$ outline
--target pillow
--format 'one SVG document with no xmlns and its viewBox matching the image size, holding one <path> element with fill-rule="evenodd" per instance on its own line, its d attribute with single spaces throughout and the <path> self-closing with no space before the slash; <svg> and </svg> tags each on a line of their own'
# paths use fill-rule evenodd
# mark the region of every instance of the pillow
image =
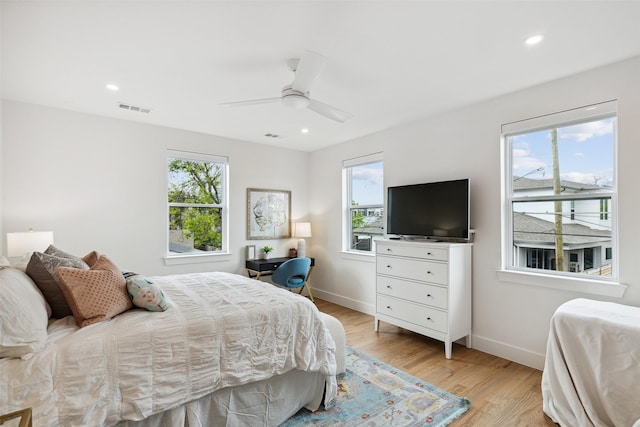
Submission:
<svg viewBox="0 0 640 427">
<path fill-rule="evenodd" d="M 83 261 L 90 267 L 92 267 L 97 261 L 100 255 L 99 253 L 94 250 L 83 257 L 82 258 Z"/>
<path fill-rule="evenodd" d="M 26 357 L 44 348 L 47 338 L 47 326 L 49 316 L 47 310 L 48 306 L 43 296 L 30 278 L 22 271 L 12 268 L 0 268 L 0 358 L 9 357 Z"/>
<path fill-rule="evenodd" d="M 78 326 L 83 327 L 111 318 L 134 307 L 126 291 L 126 282 L 119 269 L 108 257 L 101 255 L 89 270 L 65 267 L 58 267 L 56 271 L 60 280 L 60 287 L 70 307 Z"/>
<path fill-rule="evenodd" d="M 165 311 L 168 307 L 168 306 L 163 293 L 159 286 L 143 276 L 138 275 L 134 275 L 127 278 L 126 282 L 128 294 L 133 304 L 137 307 L 156 312 Z"/>
<path fill-rule="evenodd" d="M 61 267 L 70 267 L 84 270 L 88 270 L 89 266 L 79 258 L 61 251 L 51 245 L 47 250 L 48 252 L 52 248 L 54 253 L 66 255 L 62 256 L 39 252 L 33 253 L 25 270 L 40 290 L 51 307 L 52 311 L 52 317 L 61 318 L 72 314 L 69 306 L 60 288 L 56 268 Z"/>
</svg>

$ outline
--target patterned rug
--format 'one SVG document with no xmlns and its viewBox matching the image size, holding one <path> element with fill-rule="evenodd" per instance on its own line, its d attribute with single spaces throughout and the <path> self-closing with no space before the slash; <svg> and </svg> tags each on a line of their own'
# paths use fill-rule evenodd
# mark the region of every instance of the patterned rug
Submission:
<svg viewBox="0 0 640 427">
<path fill-rule="evenodd" d="M 455 396 L 432 385 L 347 346 L 346 372 L 338 376 L 338 397 L 326 408 L 322 407 L 314 413 L 304 408 L 284 423 L 280 427 L 319 426 L 371 427 L 378 426 L 446 426 L 466 412 L 470 404 L 469 400 Z"/>
</svg>

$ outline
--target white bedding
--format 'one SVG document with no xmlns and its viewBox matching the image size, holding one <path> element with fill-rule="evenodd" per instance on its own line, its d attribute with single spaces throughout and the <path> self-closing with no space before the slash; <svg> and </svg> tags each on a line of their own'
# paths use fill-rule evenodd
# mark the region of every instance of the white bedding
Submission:
<svg viewBox="0 0 640 427">
<path fill-rule="evenodd" d="M 559 306 L 552 319 L 542 380 L 543 409 L 554 421 L 564 427 L 586 427 L 597 426 L 640 427 L 640 308 L 618 304 L 584 299 L 576 299 Z"/>
<path fill-rule="evenodd" d="M 319 372 L 326 376 L 327 385 L 325 402 L 331 401 L 336 393 L 335 345 L 315 306 L 306 298 L 262 282 L 227 273 L 195 273 L 186 275 L 151 277 L 163 290 L 171 306 L 166 312 L 128 311 L 109 321 L 78 329 L 71 316 L 54 322 L 49 326 L 49 337 L 45 349 L 27 360 L 0 359 L 0 409 L 3 413 L 25 407 L 33 407 L 34 426 L 112 426 L 123 420 L 138 420 L 199 398 L 216 390 L 261 380 L 293 370 Z"/>
</svg>

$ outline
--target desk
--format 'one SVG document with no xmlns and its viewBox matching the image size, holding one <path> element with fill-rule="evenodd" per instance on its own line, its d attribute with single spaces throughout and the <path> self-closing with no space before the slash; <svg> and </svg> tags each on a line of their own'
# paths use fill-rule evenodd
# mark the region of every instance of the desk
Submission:
<svg viewBox="0 0 640 427">
<path fill-rule="evenodd" d="M 279 258 L 247 260 L 245 264 L 249 278 L 254 278 L 258 280 L 263 276 L 271 275 L 281 264 L 293 258 L 285 257 Z M 305 281 L 305 285 L 299 289 L 301 294 L 303 288 L 306 288 L 310 299 L 314 301 L 309 283 L 310 276 L 315 264 L 315 259 L 310 257 L 311 261 L 311 267 Z"/>
</svg>

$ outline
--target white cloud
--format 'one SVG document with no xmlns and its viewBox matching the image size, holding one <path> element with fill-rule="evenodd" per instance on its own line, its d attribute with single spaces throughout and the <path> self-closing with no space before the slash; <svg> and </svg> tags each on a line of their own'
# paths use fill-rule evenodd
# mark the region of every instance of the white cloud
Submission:
<svg viewBox="0 0 640 427">
<path fill-rule="evenodd" d="M 383 180 L 383 172 L 381 169 L 363 168 L 352 168 L 352 179 L 355 181 L 363 181 L 366 185 L 366 183 L 370 183 L 377 186 L 382 186 Z"/>
<path fill-rule="evenodd" d="M 546 164 L 531 153 L 529 144 L 525 142 L 519 142 L 516 147 L 513 148 L 513 156 L 512 158 L 514 175 L 522 175 L 518 172 L 526 173 L 541 167 L 546 167 Z"/>
<path fill-rule="evenodd" d="M 595 136 L 599 136 L 613 133 L 613 120 L 611 119 L 580 124 L 558 129 L 558 135 L 559 139 L 568 139 L 582 142 Z"/>
</svg>

